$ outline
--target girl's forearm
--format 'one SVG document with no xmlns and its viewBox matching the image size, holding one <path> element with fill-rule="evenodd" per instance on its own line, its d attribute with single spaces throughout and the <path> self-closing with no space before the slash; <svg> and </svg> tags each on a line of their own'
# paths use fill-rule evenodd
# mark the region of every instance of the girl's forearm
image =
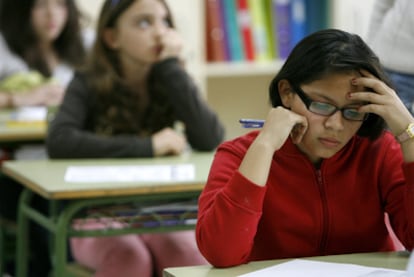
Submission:
<svg viewBox="0 0 414 277">
<path fill-rule="evenodd" d="M 254 183 L 260 186 L 265 186 L 267 181 L 274 152 L 274 150 L 271 146 L 260 140 L 256 140 L 249 148 L 239 168 L 240 173 L 248 179 Z"/>
</svg>

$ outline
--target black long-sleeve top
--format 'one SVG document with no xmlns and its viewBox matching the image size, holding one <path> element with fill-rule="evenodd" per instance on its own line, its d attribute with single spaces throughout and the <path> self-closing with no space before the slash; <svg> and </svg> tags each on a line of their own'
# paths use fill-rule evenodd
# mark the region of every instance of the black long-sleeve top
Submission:
<svg viewBox="0 0 414 277">
<path fill-rule="evenodd" d="M 49 158 L 96 158 L 149 157 L 153 156 L 152 144 L 150 135 L 141 136 L 135 133 L 118 134 L 111 136 L 99 134 L 94 131 L 97 123 L 96 117 L 97 109 L 97 94 L 89 89 L 84 74 L 77 73 L 69 86 L 64 99 L 54 119 L 50 123 L 46 142 Z M 190 77 L 181 66 L 177 59 L 172 58 L 156 63 L 150 71 L 150 77 L 157 79 L 157 86 L 163 90 L 174 111 L 174 117 L 185 124 L 185 134 L 189 143 L 193 149 L 201 151 L 211 151 L 224 139 L 224 129 L 217 116 L 200 96 L 196 86 Z"/>
</svg>

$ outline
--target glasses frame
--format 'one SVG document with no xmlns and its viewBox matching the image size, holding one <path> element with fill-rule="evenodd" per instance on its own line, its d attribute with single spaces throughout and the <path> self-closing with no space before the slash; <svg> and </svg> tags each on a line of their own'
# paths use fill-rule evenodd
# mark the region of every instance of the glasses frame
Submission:
<svg viewBox="0 0 414 277">
<path fill-rule="evenodd" d="M 305 105 L 308 110 L 313 113 L 319 115 L 328 117 L 333 115 L 334 114 L 339 110 L 341 113 L 343 118 L 350 121 L 365 121 L 367 118 L 369 114 L 367 112 L 364 116 L 364 118 L 360 119 L 361 120 L 357 119 L 348 118 L 346 115 L 346 111 L 349 110 L 355 110 L 355 108 L 346 108 L 348 107 L 339 108 L 336 106 L 328 103 L 316 101 L 313 100 L 308 96 L 306 94 L 299 86 L 292 86 L 293 89 Z M 329 105 L 335 108 L 330 114 L 322 114 L 311 110 L 310 108 L 312 104 L 313 103 L 322 103 L 326 105 Z"/>
</svg>

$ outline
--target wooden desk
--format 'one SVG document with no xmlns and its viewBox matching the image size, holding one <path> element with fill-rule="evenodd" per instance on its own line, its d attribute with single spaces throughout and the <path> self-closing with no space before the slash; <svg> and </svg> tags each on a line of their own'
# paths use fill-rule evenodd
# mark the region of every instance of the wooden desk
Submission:
<svg viewBox="0 0 414 277">
<path fill-rule="evenodd" d="M 408 260 L 408 254 L 405 252 L 379 252 L 375 253 L 364 253 L 315 257 L 304 258 L 304 259 L 339 263 L 346 263 L 374 267 L 380 267 L 392 269 L 405 270 Z M 223 277 L 236 276 L 244 274 L 285 262 L 291 259 L 284 259 L 282 260 L 277 260 L 254 262 L 234 267 L 221 269 L 210 267 L 212 266 L 193 266 L 187 267 L 165 268 L 163 275 L 165 277 L 191 277 L 195 276 L 200 277 Z"/>
<path fill-rule="evenodd" d="M 72 219 L 78 212 L 86 207 L 111 204 L 115 203 L 120 204 L 144 201 L 151 201 L 187 199 L 197 197 L 205 184 L 213 157 L 213 153 L 194 153 L 176 157 L 133 159 L 68 160 L 18 161 L 8 161 L 3 164 L 3 173 L 21 183 L 25 188 L 19 201 L 16 267 L 16 276 L 25 277 L 27 272 L 28 226 L 28 221 L 31 220 L 47 229 L 52 235 L 52 262 L 54 269 L 54 276 L 68 276 L 65 271 L 67 267 L 67 239 L 71 236 L 110 235 L 117 235 L 129 233 L 158 232 L 189 229 L 189 226 L 154 227 L 149 230 L 144 228 L 136 229 L 115 229 L 98 233 L 93 233 L 86 231 L 72 230 L 71 225 Z M 69 183 L 63 179 L 68 166 L 83 166 L 92 165 L 96 166 L 143 165 L 179 165 L 181 164 L 193 164 L 195 169 L 195 178 L 185 181 L 171 181 L 131 182 Z M 31 206 L 31 199 L 34 192 L 49 200 L 50 206 L 50 215 L 42 214 Z M 68 200 L 63 209 L 58 208 L 61 200 Z"/>
<path fill-rule="evenodd" d="M 46 123 L 26 124 L 22 124 L 11 126 L 7 123 L 11 117 L 13 110 L 4 110 L 0 112 L 0 143 L 4 144 L 5 143 L 28 142 L 38 142 L 43 141 L 46 135 L 46 129 L 47 131 Z"/>
</svg>

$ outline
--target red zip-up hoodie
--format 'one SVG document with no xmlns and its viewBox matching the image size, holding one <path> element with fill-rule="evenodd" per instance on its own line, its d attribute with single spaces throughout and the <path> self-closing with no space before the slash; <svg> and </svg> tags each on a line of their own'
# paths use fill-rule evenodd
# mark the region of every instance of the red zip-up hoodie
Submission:
<svg viewBox="0 0 414 277">
<path fill-rule="evenodd" d="M 414 244 L 414 163 L 404 163 L 400 146 L 389 132 L 385 132 L 381 137 L 374 141 L 356 136 L 340 151 L 330 158 L 323 161 L 319 169 L 315 168 L 309 159 L 288 139 L 281 149 L 275 152 L 266 186 L 260 187 L 245 178 L 238 170 L 240 164 L 248 148 L 259 133 L 255 131 L 241 137 L 224 143 L 217 150 L 206 186 L 199 199 L 199 215 L 196 231 L 198 245 L 202 253 L 211 264 L 218 267 L 225 267 L 237 265 L 255 260 L 262 260 L 376 251 L 391 251 L 395 248 L 384 222 L 384 213 L 388 212 L 393 230 L 407 249 L 412 249 Z"/>
</svg>

